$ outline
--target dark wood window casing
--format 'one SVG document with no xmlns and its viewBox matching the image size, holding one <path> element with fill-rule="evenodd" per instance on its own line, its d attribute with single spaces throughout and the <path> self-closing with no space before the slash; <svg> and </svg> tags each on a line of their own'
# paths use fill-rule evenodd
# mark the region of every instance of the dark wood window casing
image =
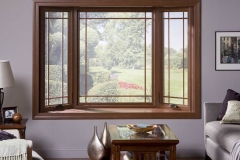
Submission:
<svg viewBox="0 0 240 160">
<path fill-rule="evenodd" d="M 33 119 L 194 119 L 201 118 L 201 34 L 201 0 L 131 0 L 127 1 L 117 0 L 38 0 L 34 0 L 34 18 L 33 53 Z M 79 13 L 82 12 L 137 12 L 152 13 L 152 24 L 151 73 L 151 93 L 146 94 L 146 78 L 143 78 L 144 84 L 143 99 L 139 95 L 139 99 L 144 101 L 131 103 L 127 101 L 122 103 L 115 102 L 109 103 L 98 103 L 91 101 L 91 97 L 107 97 L 105 96 L 95 95 L 85 96 L 86 90 L 86 86 L 80 94 L 80 61 L 79 26 L 80 22 Z M 180 84 L 183 89 L 179 95 L 172 92 L 171 88 L 173 84 L 170 81 L 172 74 L 170 71 L 172 54 L 170 49 L 172 44 L 174 31 L 170 28 L 175 22 L 175 20 L 181 24 L 182 36 L 182 55 L 180 55 L 182 60 L 179 70 L 182 74 Z M 55 32 L 50 30 L 51 20 L 58 20 L 62 27 L 58 30 L 62 33 L 60 38 L 61 42 L 61 47 L 59 49 L 61 67 L 55 68 L 49 60 L 50 49 L 54 44 L 49 41 Z M 51 94 L 52 90 L 49 83 L 56 83 L 50 73 L 59 70 L 60 75 L 58 77 L 61 82 L 56 85 L 59 91 L 57 94 Z M 176 12 L 181 13 L 182 17 L 173 18 L 169 15 Z M 84 71 L 85 77 L 81 79 L 86 84 L 87 76 L 86 72 L 88 66 L 84 66 Z M 142 61 L 145 65 L 144 76 L 146 77 L 146 59 Z M 169 105 L 176 102 L 177 108 L 171 107 Z M 58 13 L 58 17 L 51 16 L 51 13 Z M 145 39 L 144 55 L 146 56 L 146 41 Z M 88 65 L 88 60 L 86 57 L 83 64 Z M 85 58 L 88 50 L 85 47 L 84 52 Z M 168 42 L 164 41 L 164 36 L 167 36 Z M 87 30 L 85 30 L 85 39 L 87 39 Z M 118 96 L 123 99 L 126 95 Z M 143 18 L 146 27 L 146 18 Z M 131 97 L 138 97 L 138 94 Z M 90 102 L 87 101 L 89 96 Z M 170 47 L 166 50 L 166 46 Z"/>
</svg>

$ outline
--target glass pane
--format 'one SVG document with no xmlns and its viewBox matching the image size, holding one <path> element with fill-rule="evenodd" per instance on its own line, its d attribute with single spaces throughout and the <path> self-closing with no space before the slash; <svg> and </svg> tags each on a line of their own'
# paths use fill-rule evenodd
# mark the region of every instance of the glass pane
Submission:
<svg viewBox="0 0 240 160">
<path fill-rule="evenodd" d="M 119 104 L 119 97 L 87 97 L 86 99 L 87 103 L 114 103 L 118 102 Z"/>
<path fill-rule="evenodd" d="M 68 75 L 67 71 L 68 65 L 68 20 L 66 19 L 46 19 L 45 22 L 45 104 L 48 105 L 52 105 L 66 103 L 68 102 L 68 97 L 67 99 L 68 93 Z M 54 13 L 50 16 L 56 16 L 61 13 L 62 15 L 62 12 L 56 12 L 56 14 Z M 66 98 L 63 98 L 62 99 L 63 95 Z M 65 14 L 68 12 L 64 13 Z"/>
<path fill-rule="evenodd" d="M 145 12 L 87 12 L 87 18 L 145 18 Z M 148 12 L 148 16 L 150 15 Z M 150 18 L 149 16 L 148 18 Z"/>
<path fill-rule="evenodd" d="M 145 102 L 145 97 L 119 97 L 119 102 L 125 103 L 123 102 L 128 103 L 141 102 Z"/>
<path fill-rule="evenodd" d="M 84 102 L 83 95 L 92 96 L 87 98 L 87 102 L 134 102 L 147 102 L 151 101 L 151 98 L 133 98 L 136 97 L 143 96 L 152 94 L 152 79 L 151 75 L 152 69 L 152 20 L 145 20 L 145 12 L 138 13 L 128 12 L 125 13 L 121 12 L 87 12 L 88 18 L 91 17 L 103 18 L 108 17 L 108 19 L 79 19 L 80 27 L 80 71 L 80 75 L 85 78 L 80 78 L 80 101 Z M 135 96 L 128 100 L 120 96 Z M 125 17 L 133 18 L 136 17 L 140 19 L 121 19 Z M 138 17 L 144 17 L 141 19 Z"/>
<path fill-rule="evenodd" d="M 137 103 L 141 102 L 144 103 L 145 101 L 145 97 L 87 97 L 87 103 L 110 103 L 110 102 L 114 103 L 118 102 L 116 103 L 134 103 L 138 102 Z M 151 98 L 149 97 L 147 97 L 147 99 L 146 103 L 148 103 L 152 102 Z M 80 100 L 81 103 L 85 102 L 83 97 L 81 97 Z"/>
<path fill-rule="evenodd" d="M 184 69 L 184 98 L 188 98 L 188 69 Z"/>
<path fill-rule="evenodd" d="M 170 72 L 170 96 L 179 97 L 183 97 L 183 74 L 182 70 L 171 69 Z"/>
<path fill-rule="evenodd" d="M 63 96 L 67 96 L 68 94 L 68 77 L 67 73 L 68 67 L 68 21 L 69 20 L 65 19 L 63 21 L 63 47 L 62 51 L 63 49 Z"/>
<path fill-rule="evenodd" d="M 64 104 L 68 103 L 68 98 L 64 98 L 62 99 Z"/>
<path fill-rule="evenodd" d="M 168 48 L 169 43 L 168 40 L 168 36 L 169 32 L 168 27 L 168 20 L 164 20 L 164 96 L 169 96 L 169 79 L 170 73 L 169 75 L 170 71 L 169 68 L 171 68 L 167 65 L 169 65 L 169 58 L 172 50 Z"/>
<path fill-rule="evenodd" d="M 49 105 L 53 105 L 62 104 L 62 98 L 56 98 L 54 99 L 50 99 L 49 101 Z"/>
<path fill-rule="evenodd" d="M 183 18 L 183 13 L 185 12 L 169 12 L 169 18 Z"/>
<path fill-rule="evenodd" d="M 165 19 L 164 22 L 164 68 L 165 66 L 164 73 L 164 96 L 177 97 L 186 97 L 187 99 L 188 93 L 188 72 L 187 68 L 188 60 L 188 20 L 184 19 Z M 181 13 L 183 16 L 183 12 L 173 12 L 175 13 L 169 12 L 172 17 L 172 18 Z M 172 103 L 170 98 L 168 102 L 168 99 L 164 99 L 165 104 L 166 103 Z M 181 104 L 183 103 L 182 101 Z"/>
<path fill-rule="evenodd" d="M 79 17 L 82 18 L 86 18 L 86 12 L 79 12 Z"/>
<path fill-rule="evenodd" d="M 146 18 L 152 18 L 152 12 L 146 12 Z"/>
<path fill-rule="evenodd" d="M 169 22 L 169 42 L 170 40 L 169 45 L 170 43 L 169 48 L 171 48 L 175 50 L 175 52 L 181 52 L 182 54 L 183 44 L 183 20 L 174 19 L 170 19 Z M 177 54 L 175 53 L 171 53 L 172 55 Z"/>
<path fill-rule="evenodd" d="M 181 20 L 172 20 L 171 18 L 169 25 L 170 38 L 169 47 L 170 49 L 174 50 L 175 53 L 172 53 L 170 56 L 170 96 L 177 97 L 183 97 L 183 21 Z"/>
<path fill-rule="evenodd" d="M 45 18 L 48 18 L 48 12 L 45 12 Z"/>
<path fill-rule="evenodd" d="M 188 20 L 186 19 L 184 19 L 184 45 L 185 53 L 188 53 L 188 49 L 187 51 L 188 45 Z"/>
<path fill-rule="evenodd" d="M 170 99 L 165 97 L 163 100 L 163 103 L 169 103 L 170 101 Z"/>
<path fill-rule="evenodd" d="M 62 94 L 61 86 L 62 78 L 62 33 L 60 29 L 61 27 L 62 29 L 62 21 L 60 20 L 49 20 L 50 24 L 49 32 L 49 97 L 51 98 L 56 97 L 60 97 Z M 59 28 L 52 27 L 57 24 Z M 58 86 L 58 89 L 56 89 L 56 86 Z"/>
<path fill-rule="evenodd" d="M 68 18 L 68 12 L 63 12 L 63 18 Z"/>
<path fill-rule="evenodd" d="M 163 100 L 163 103 L 167 103 L 166 104 L 170 103 L 175 104 L 179 104 L 183 105 L 183 101 L 184 101 L 184 105 L 187 105 L 188 104 L 188 100 L 185 100 L 177 98 L 169 98 L 165 97 Z"/>
<path fill-rule="evenodd" d="M 148 95 L 152 95 L 152 20 L 148 20 L 146 21 L 147 26 L 146 33 L 146 67 L 145 65 L 146 69 L 146 94 Z"/>
<path fill-rule="evenodd" d="M 45 98 L 48 98 L 49 97 L 48 88 L 49 87 L 47 81 L 48 83 L 48 73 L 49 75 L 48 68 L 49 62 L 48 55 L 49 57 L 48 48 L 49 48 L 48 45 L 48 40 L 49 42 L 48 37 L 48 20 L 45 20 Z M 45 105 L 48 105 L 48 101 L 45 101 Z"/>
<path fill-rule="evenodd" d="M 86 20 L 80 20 L 80 42 L 79 46 L 80 56 L 79 55 L 80 59 L 80 80 L 79 78 L 80 84 L 80 96 L 86 95 L 85 86 L 85 80 L 86 82 L 85 75 L 86 75 L 85 70 L 85 65 L 87 65 L 85 61 L 85 50 L 86 46 L 85 42 L 86 36 L 86 28 L 84 24 L 85 24 Z"/>
<path fill-rule="evenodd" d="M 48 12 L 48 16 L 50 16 L 47 18 L 62 18 L 63 16 L 63 12 Z"/>
<path fill-rule="evenodd" d="M 184 18 L 188 18 L 188 12 L 184 12 Z"/>
<path fill-rule="evenodd" d="M 183 104 L 183 99 L 171 98 L 170 99 L 170 103 L 175 104 Z"/>
<path fill-rule="evenodd" d="M 86 101 L 85 102 L 85 97 L 79 97 L 79 102 L 81 103 L 85 103 Z"/>
<path fill-rule="evenodd" d="M 45 12 L 45 18 L 68 18 L 68 12 Z"/>
<path fill-rule="evenodd" d="M 184 97 L 187 98 L 188 98 L 188 20 L 184 19 L 184 62 L 183 60 L 184 65 L 183 63 L 184 69 Z"/>
<path fill-rule="evenodd" d="M 152 101 L 152 97 L 146 97 L 146 102 L 147 102 L 151 103 Z"/>
<path fill-rule="evenodd" d="M 169 12 L 165 12 L 163 13 L 164 17 L 164 18 L 168 18 Z"/>
</svg>

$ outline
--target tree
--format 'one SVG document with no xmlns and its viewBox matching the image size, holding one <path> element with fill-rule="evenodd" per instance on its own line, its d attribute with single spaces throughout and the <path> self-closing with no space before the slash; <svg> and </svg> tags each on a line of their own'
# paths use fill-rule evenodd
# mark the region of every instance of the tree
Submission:
<svg viewBox="0 0 240 160">
<path fill-rule="evenodd" d="M 181 49 L 181 50 L 177 52 L 177 51 L 171 48 L 170 51 L 170 68 L 180 68 L 178 69 L 185 67 L 183 68 L 187 68 L 188 64 L 188 56 L 187 58 L 188 54 L 188 49 L 186 48 L 184 48 L 184 55 L 183 53 L 183 49 Z M 165 54 L 165 58 L 164 58 L 166 66 L 168 63 L 168 58 L 169 60 L 168 54 Z M 163 49 L 166 50 L 167 50 L 167 48 Z"/>
<path fill-rule="evenodd" d="M 88 58 L 92 58 L 96 56 L 96 54 L 94 48 L 98 45 L 100 38 L 99 40 L 99 35 L 97 31 L 94 29 L 90 27 L 87 27 L 85 31 L 85 28 L 81 29 L 80 32 L 80 52 L 85 52 L 86 45 L 85 47 L 86 44 L 87 46 L 87 56 Z M 80 55 L 85 55 L 84 53 L 80 53 Z M 86 34 L 87 31 L 87 36 Z"/>
<path fill-rule="evenodd" d="M 65 28 L 67 27 L 61 19 L 52 19 L 47 22 L 48 23 L 48 27 L 46 31 L 48 31 L 47 33 L 49 38 L 45 38 L 45 44 L 47 44 L 47 46 L 45 46 L 46 50 L 46 52 L 44 52 L 49 54 L 47 55 L 45 55 L 49 57 L 49 59 L 47 58 L 45 59 L 49 61 L 49 64 L 54 65 L 62 65 L 62 57 L 63 59 L 63 64 L 67 64 L 67 47 L 63 47 L 62 45 L 66 44 L 67 38 L 64 32 L 63 34 L 62 31 L 63 30 L 67 29 Z M 53 15 L 57 17 L 61 16 L 58 14 Z M 64 42 L 66 43 L 63 43 Z"/>
<path fill-rule="evenodd" d="M 140 64 L 141 60 L 144 65 L 144 59 L 143 61 L 144 56 L 145 32 L 145 20 L 143 19 L 111 19 L 106 22 L 105 26 L 102 26 L 102 35 L 99 37 L 103 37 L 103 41 L 105 42 L 104 47 L 100 47 L 99 46 L 98 51 L 105 54 L 99 56 L 102 60 L 106 61 L 107 59 L 108 63 L 104 64 L 106 68 L 111 68 L 109 64 L 117 66 L 120 65 L 126 68 L 132 68 Z M 129 16 L 133 18 L 138 18 L 140 17 L 139 13 L 119 13 L 118 18 Z M 115 16 L 111 13 L 108 13 L 108 17 Z M 104 49 L 104 53 L 100 51 L 101 48 Z M 147 26 L 152 25 L 149 23 L 147 23 Z"/>
</svg>

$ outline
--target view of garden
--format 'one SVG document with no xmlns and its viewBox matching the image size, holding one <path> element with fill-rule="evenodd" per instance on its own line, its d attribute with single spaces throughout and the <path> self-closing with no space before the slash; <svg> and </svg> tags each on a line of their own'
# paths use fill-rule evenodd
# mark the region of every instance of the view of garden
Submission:
<svg viewBox="0 0 240 160">
<path fill-rule="evenodd" d="M 79 99 L 80 103 L 134 103 L 132 102 L 148 103 L 152 102 L 152 12 L 79 12 L 79 91 Z M 50 12 L 46 13 L 45 34 L 45 89 L 46 105 L 62 103 L 67 103 L 68 77 L 67 69 L 68 65 L 68 16 L 67 12 Z M 187 75 L 187 49 L 181 49 L 179 50 L 172 48 L 165 47 L 164 52 L 165 73 L 164 80 L 164 96 L 177 97 L 187 97 Z M 182 104 L 184 99 L 172 98 L 168 98 L 166 102 Z"/>
</svg>

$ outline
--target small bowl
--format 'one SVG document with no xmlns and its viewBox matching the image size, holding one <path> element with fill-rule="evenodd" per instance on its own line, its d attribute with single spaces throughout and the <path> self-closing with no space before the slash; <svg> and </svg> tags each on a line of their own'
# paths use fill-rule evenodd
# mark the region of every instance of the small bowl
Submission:
<svg viewBox="0 0 240 160">
<path fill-rule="evenodd" d="M 128 124 L 127 126 L 129 129 L 135 131 L 133 132 L 141 133 L 148 132 L 153 130 L 157 128 L 159 126 L 155 125 L 142 125 Z"/>
</svg>

